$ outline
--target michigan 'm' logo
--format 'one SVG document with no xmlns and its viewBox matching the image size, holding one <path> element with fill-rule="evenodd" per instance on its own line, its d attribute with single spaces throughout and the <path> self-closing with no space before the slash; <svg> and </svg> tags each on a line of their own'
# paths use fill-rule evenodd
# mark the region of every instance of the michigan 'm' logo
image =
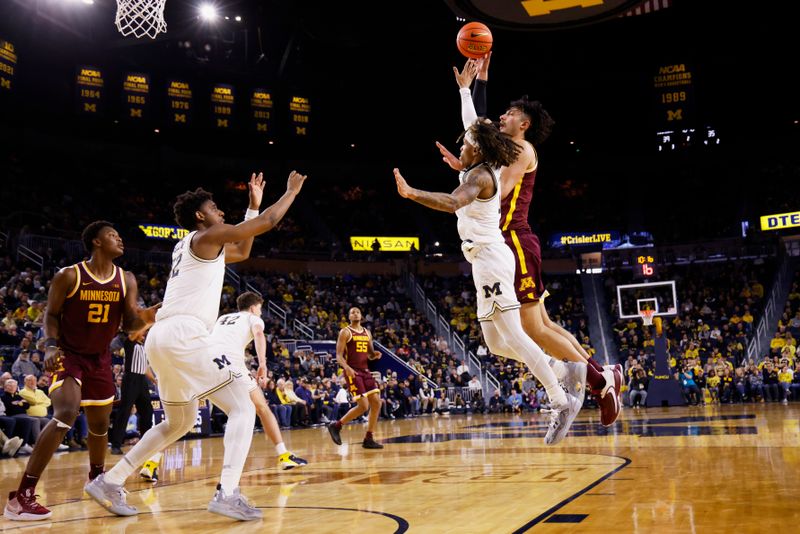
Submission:
<svg viewBox="0 0 800 534">
<path fill-rule="evenodd" d="M 678 109 L 674 111 L 670 110 L 667 110 L 667 121 L 679 120 L 683 120 L 682 113 L 682 109 Z"/>
<path fill-rule="evenodd" d="M 500 286 L 500 282 L 495 282 L 492 286 L 484 285 L 483 287 L 485 298 L 489 298 L 493 295 L 502 295 L 501 287 Z"/>
</svg>

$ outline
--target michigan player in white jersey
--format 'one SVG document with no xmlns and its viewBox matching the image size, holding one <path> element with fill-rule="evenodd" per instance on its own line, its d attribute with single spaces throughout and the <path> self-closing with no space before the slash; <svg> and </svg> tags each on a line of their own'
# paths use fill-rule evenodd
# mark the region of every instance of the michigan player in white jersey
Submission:
<svg viewBox="0 0 800 534">
<path fill-rule="evenodd" d="M 267 403 L 262 390 L 266 385 L 266 337 L 264 333 L 264 322 L 261 318 L 263 299 L 255 292 L 244 292 L 237 299 L 237 312 L 220 316 L 213 328 L 212 337 L 231 362 L 231 369 L 236 377 L 235 380 L 244 382 L 266 435 L 274 444 L 278 458 L 278 466 L 285 470 L 305 465 L 308 461 L 296 456 L 286 449 L 278 423 Z M 258 363 L 256 380 L 253 379 L 245 363 L 244 349 L 254 341 Z"/>
<path fill-rule="evenodd" d="M 252 438 L 255 410 L 244 383 L 235 380 L 230 361 L 209 335 L 217 318 L 226 263 L 243 261 L 249 257 L 254 237 L 273 229 L 284 216 L 302 187 L 306 177 L 293 171 L 289 175 L 286 193 L 274 204 L 258 215 L 264 187 L 262 174 L 252 176 L 249 185 L 250 204 L 243 222 L 236 225 L 225 224 L 223 211 L 216 206 L 210 193 L 200 188 L 178 196 L 174 208 L 177 223 L 191 232 L 174 247 L 171 274 L 167 284 L 163 304 L 149 333 L 145 347 L 152 367 L 159 378 L 158 388 L 166 419 L 151 429 L 111 470 L 96 478 L 85 486 L 87 493 L 111 513 L 124 516 L 136 515 L 137 509 L 127 504 L 123 485 L 128 476 L 149 457 L 185 435 L 195 424 L 199 400 L 207 397 L 228 415 L 224 439 L 224 454 L 222 472 L 217 491 L 208 506 L 208 511 L 240 520 L 260 519 L 263 514 L 240 494 L 238 485 Z"/>
<path fill-rule="evenodd" d="M 451 193 L 433 193 L 410 187 L 398 170 L 393 170 L 399 194 L 432 209 L 454 213 L 458 216 L 458 229 L 465 257 L 472 265 L 472 272 L 477 294 L 477 313 L 488 348 L 496 355 L 506 355 L 526 364 L 545 388 L 550 399 L 553 409 L 545 443 L 551 445 L 563 440 L 583 401 L 563 390 L 548 363 L 548 358 L 537 344 L 527 336 L 522 328 L 514 285 L 515 267 L 513 253 L 505 243 L 500 230 L 500 188 L 497 177 L 493 169 L 514 162 L 521 148 L 488 121 L 477 121 L 465 131 L 460 159 L 465 168 L 459 175 L 460 185 Z"/>
</svg>

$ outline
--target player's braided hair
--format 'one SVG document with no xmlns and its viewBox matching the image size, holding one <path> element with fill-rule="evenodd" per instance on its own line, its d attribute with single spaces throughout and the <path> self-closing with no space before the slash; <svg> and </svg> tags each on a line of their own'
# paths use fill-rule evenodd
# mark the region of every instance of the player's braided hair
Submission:
<svg viewBox="0 0 800 534">
<path fill-rule="evenodd" d="M 519 99 L 511 102 L 510 108 L 515 108 L 520 110 L 530 119 L 531 123 L 530 127 L 525 132 L 525 138 L 535 146 L 537 146 L 545 141 L 549 136 L 555 123 L 549 114 L 543 107 L 540 101 L 532 101 L 528 99 L 528 95 L 524 95 Z"/>
<path fill-rule="evenodd" d="M 212 194 L 202 188 L 198 188 L 194 191 L 187 191 L 177 197 L 174 206 L 174 213 L 177 224 L 188 230 L 194 230 L 197 226 L 197 221 L 194 213 L 199 210 L 203 203 L 212 199 Z"/>
<path fill-rule="evenodd" d="M 491 167 L 496 168 L 503 166 L 508 166 L 516 160 L 522 148 L 514 142 L 511 137 L 501 132 L 497 126 L 489 121 L 483 121 L 479 120 L 472 125 L 466 133 L 462 134 L 462 139 L 468 132 L 471 134 L 470 141 L 476 143 L 478 149 L 483 158 L 483 161 Z"/>
<path fill-rule="evenodd" d="M 82 232 L 81 238 L 86 251 L 90 253 L 93 251 L 93 240 L 98 237 L 100 231 L 104 228 L 109 227 L 113 228 L 113 224 L 104 220 L 99 220 L 93 222 L 86 226 Z"/>
</svg>

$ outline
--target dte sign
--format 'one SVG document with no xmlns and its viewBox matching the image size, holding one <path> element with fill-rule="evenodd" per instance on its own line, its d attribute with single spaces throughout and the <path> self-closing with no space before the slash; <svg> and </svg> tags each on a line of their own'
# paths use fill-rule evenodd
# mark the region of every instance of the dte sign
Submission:
<svg viewBox="0 0 800 534">
<path fill-rule="evenodd" d="M 800 211 L 798 212 L 794 212 L 779 214 L 761 216 L 761 230 L 775 230 L 800 226 Z"/>
</svg>

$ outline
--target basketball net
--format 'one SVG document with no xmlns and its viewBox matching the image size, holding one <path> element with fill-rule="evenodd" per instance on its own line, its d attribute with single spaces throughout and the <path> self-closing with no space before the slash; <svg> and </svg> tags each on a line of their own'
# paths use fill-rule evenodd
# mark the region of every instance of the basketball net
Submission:
<svg viewBox="0 0 800 534">
<path fill-rule="evenodd" d="M 645 326 L 649 326 L 653 324 L 653 320 L 655 312 L 655 310 L 641 310 L 639 313 Z"/>
<path fill-rule="evenodd" d="M 165 32 L 167 27 L 164 17 L 164 9 L 166 0 L 117 0 L 118 8 L 115 23 L 120 33 L 124 36 L 132 35 L 137 38 L 148 36 L 154 40 L 158 33 Z"/>
</svg>

